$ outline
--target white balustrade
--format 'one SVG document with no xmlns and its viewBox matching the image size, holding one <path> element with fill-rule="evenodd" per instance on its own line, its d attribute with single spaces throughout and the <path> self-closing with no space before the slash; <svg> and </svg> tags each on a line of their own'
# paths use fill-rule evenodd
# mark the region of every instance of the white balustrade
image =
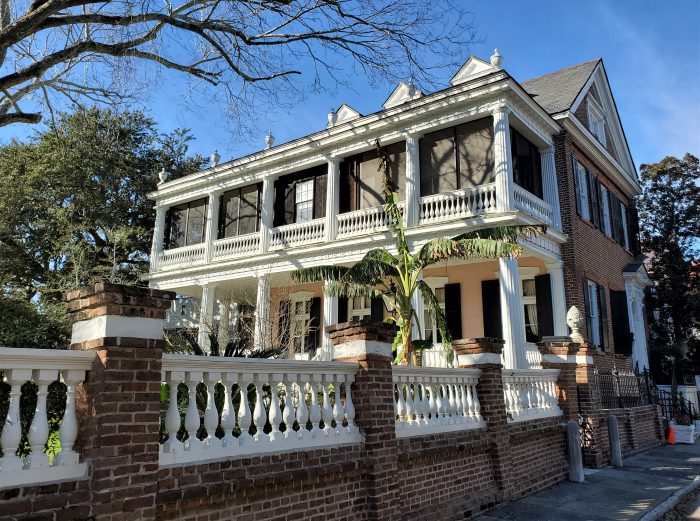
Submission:
<svg viewBox="0 0 700 521">
<path fill-rule="evenodd" d="M 481 414 L 481 410 L 476 387 L 481 373 L 479 369 L 434 368 L 407 366 L 393 366 L 393 375 L 396 423 L 396 437 L 406 437 L 479 428 L 486 426 Z"/>
<path fill-rule="evenodd" d="M 86 475 L 87 465 L 79 462 L 79 455 L 73 448 L 78 432 L 75 404 L 76 386 L 84 380 L 86 371 L 91 368 L 94 358 L 93 352 L 7 348 L 0 348 L 0 370 L 3 375 L 3 380 L 9 387 L 9 405 L 7 417 L 0 419 L 1 436 L 0 441 L 3 455 L 0 459 L 0 487 L 16 486 L 56 480 L 81 478 Z M 36 388 L 24 387 L 24 393 L 33 393 L 36 397 L 36 405 L 28 430 L 23 432 L 20 417 L 20 398 L 23 393 L 23 386 L 29 382 L 35 384 Z M 65 410 L 61 418 L 51 418 L 48 403 L 64 394 L 52 383 L 61 381 L 65 386 Z M 57 453 L 47 453 L 46 448 L 47 442 L 55 436 L 60 443 Z M 21 456 L 17 454 L 23 435 L 27 435 L 29 454 Z M 57 420 L 60 426 L 58 432 L 51 432 L 51 423 Z"/>
<path fill-rule="evenodd" d="M 214 241 L 214 245 L 213 260 L 224 260 L 258 253 L 260 245 L 260 233 L 257 232 L 248 234 L 230 237 Z"/>
<path fill-rule="evenodd" d="M 542 355 L 536 345 L 536 344 L 527 341 L 524 345 L 525 355 L 528 365 L 528 369 L 541 369 Z"/>
<path fill-rule="evenodd" d="M 165 250 L 159 254 L 158 269 L 169 269 L 190 266 L 190 265 L 203 262 L 205 257 L 205 247 L 204 243 L 200 243 L 183 247 Z"/>
<path fill-rule="evenodd" d="M 270 245 L 271 249 L 280 249 L 300 245 L 321 242 L 324 240 L 325 218 L 310 220 L 312 221 L 297 223 L 274 228 L 272 231 L 271 241 Z"/>
<path fill-rule="evenodd" d="M 426 367 L 447 368 L 448 364 L 445 348 L 440 345 L 432 348 L 423 350 L 422 357 L 422 366 Z"/>
<path fill-rule="evenodd" d="M 495 182 L 471 188 L 464 189 L 422 197 L 420 201 L 420 224 L 426 224 L 485 214 L 497 211 L 496 189 Z"/>
<path fill-rule="evenodd" d="M 338 224 L 338 237 L 348 237 L 364 235 L 389 230 L 390 226 L 390 219 L 383 206 L 378 206 L 340 214 L 337 216 Z M 405 203 L 397 203 L 403 213 Z"/>
<path fill-rule="evenodd" d="M 515 186 L 514 193 L 514 202 L 516 208 L 544 223 L 551 226 L 553 223 L 553 211 L 552 206 L 528 191 L 518 186 Z"/>
<path fill-rule="evenodd" d="M 309 449 L 361 442 L 363 438 L 354 422 L 355 414 L 350 387 L 354 380 L 358 367 L 353 363 L 319 362 L 287 360 L 231 358 L 165 354 L 163 358 L 163 380 L 169 387 L 169 403 L 165 413 L 165 429 L 169 437 L 161 447 L 160 463 L 163 465 L 256 454 Z M 197 387 L 201 383 L 206 389 L 205 405 L 201 411 L 197 404 Z M 213 396 L 218 385 L 223 393 L 222 408 L 218 409 Z M 201 439 L 196 435 L 203 427 L 207 434 Z M 187 434 L 185 439 L 178 439 L 178 432 Z M 220 439 L 215 433 L 220 429 L 224 434 Z"/>
<path fill-rule="evenodd" d="M 516 422 L 563 415 L 558 405 L 558 399 L 556 389 L 556 384 L 560 370 L 554 369 L 524 370 L 512 370 L 504 371 L 503 376 L 504 397 L 508 421 Z"/>
</svg>

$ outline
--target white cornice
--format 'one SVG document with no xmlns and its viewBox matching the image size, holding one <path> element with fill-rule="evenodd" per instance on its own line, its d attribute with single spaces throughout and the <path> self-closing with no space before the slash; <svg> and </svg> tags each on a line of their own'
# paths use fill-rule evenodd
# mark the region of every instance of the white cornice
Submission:
<svg viewBox="0 0 700 521">
<path fill-rule="evenodd" d="M 571 112 L 568 111 L 563 113 L 555 115 L 554 118 L 562 123 L 563 127 L 572 135 L 576 144 L 597 163 L 605 168 L 605 173 L 609 176 L 631 197 L 637 196 L 642 192 L 638 180 L 630 178 L 629 174 L 593 135 L 588 128 L 575 117 Z"/>
</svg>

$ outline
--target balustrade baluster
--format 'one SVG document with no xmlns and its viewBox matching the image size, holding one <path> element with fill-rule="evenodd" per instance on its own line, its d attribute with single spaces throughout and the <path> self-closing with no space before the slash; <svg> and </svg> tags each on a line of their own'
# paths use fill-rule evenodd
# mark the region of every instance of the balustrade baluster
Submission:
<svg viewBox="0 0 700 521">
<path fill-rule="evenodd" d="M 415 423 L 414 416 L 415 412 L 414 397 L 412 394 L 411 383 L 406 381 L 406 411 L 407 421 L 410 426 Z"/>
<path fill-rule="evenodd" d="M 323 401 L 322 414 L 322 418 L 324 426 L 323 431 L 326 436 L 331 435 L 332 427 L 333 412 L 330 400 L 328 389 L 329 384 L 333 383 L 332 375 L 324 375 L 322 383 L 322 397 Z"/>
<path fill-rule="evenodd" d="M 468 383 L 465 387 L 466 401 L 466 410 L 469 417 L 473 420 L 477 419 L 476 418 L 474 403 L 472 392 L 472 385 Z M 506 399 L 506 412 L 508 409 L 508 404 Z"/>
<path fill-rule="evenodd" d="M 269 437 L 271 441 L 278 441 L 284 438 L 280 430 L 280 426 L 283 420 L 282 415 L 282 411 L 280 405 L 279 389 L 283 384 L 283 375 L 281 374 L 272 374 L 270 382 L 270 394 L 269 421 L 271 426 L 271 430 Z"/>
<path fill-rule="evenodd" d="M 22 459 L 16 455 L 21 439 L 22 435 L 20 415 L 20 407 L 21 385 L 31 378 L 31 370 L 26 370 L 12 369 L 5 372 L 5 376 L 10 387 L 9 400 L 9 406 L 6 418 L 0 439 L 0 445 L 2 448 L 3 456 L 0 460 L 0 472 L 5 472 L 21 470 L 23 465 Z"/>
<path fill-rule="evenodd" d="M 463 410 L 463 387 L 461 382 L 454 383 L 455 390 L 455 402 L 456 408 L 455 412 L 456 418 L 458 423 L 463 423 L 465 416 Z"/>
<path fill-rule="evenodd" d="M 267 412 L 264 405 L 263 398 L 263 388 L 268 379 L 268 374 L 259 373 L 254 376 L 254 383 L 256 395 L 255 400 L 255 404 L 253 414 L 253 421 L 256 428 L 256 432 L 253 439 L 258 443 L 264 443 L 270 439 L 264 432 L 264 427 L 267 422 Z"/>
<path fill-rule="evenodd" d="M 51 382 L 55 381 L 57 377 L 57 370 L 38 370 L 34 372 L 33 378 L 38 388 L 37 397 L 37 402 L 33 418 L 29 430 L 28 436 L 31 452 L 27 459 L 27 467 L 31 469 L 40 468 L 49 466 L 49 459 L 48 455 L 44 453 L 45 446 L 49 436 L 49 430 L 46 403 L 47 405 L 48 386 Z"/>
<path fill-rule="evenodd" d="M 346 374 L 345 383 L 345 417 L 347 421 L 347 427 L 349 432 L 356 432 L 357 428 L 354 424 L 355 415 L 356 413 L 354 405 L 352 401 L 351 390 L 352 377 Z"/>
<path fill-rule="evenodd" d="M 224 399 L 221 417 L 221 426 L 225 436 L 221 440 L 223 447 L 233 447 L 238 445 L 238 441 L 233 435 L 233 431 L 236 425 L 236 414 L 232 398 L 232 386 L 238 379 L 236 373 L 224 373 L 222 376 L 222 384 L 224 388 Z"/>
<path fill-rule="evenodd" d="M 318 403 L 318 375 L 312 375 L 311 380 L 311 398 L 310 417 L 312 425 L 311 433 L 314 438 L 316 438 L 320 431 L 320 422 L 322 418 L 321 410 Z"/>
<path fill-rule="evenodd" d="M 297 420 L 299 427 L 299 437 L 304 438 L 311 435 L 309 431 L 308 432 L 307 426 L 309 419 L 309 411 L 306 402 L 306 390 L 308 375 L 300 375 L 300 378 L 297 384 L 298 397 L 297 410 Z"/>
<path fill-rule="evenodd" d="M 343 431 L 343 419 L 344 415 L 341 398 L 340 390 L 343 379 L 343 375 L 334 375 L 334 396 L 333 413 L 333 417 L 335 424 L 336 433 L 339 434 Z"/>
<path fill-rule="evenodd" d="M 422 413 L 422 423 L 427 426 L 430 422 L 430 415 L 431 411 L 429 393 L 428 387 L 430 387 L 426 381 L 426 377 L 421 380 L 422 406 L 421 405 Z"/>
<path fill-rule="evenodd" d="M 251 442 L 252 438 L 250 434 L 250 428 L 252 424 L 252 414 L 250 410 L 248 388 L 251 377 L 247 374 L 241 374 L 239 382 L 240 403 L 238 413 L 238 422 L 241 433 L 239 439 L 241 445 L 247 444 Z"/>
<path fill-rule="evenodd" d="M 396 384 L 397 390 L 397 406 L 398 422 L 405 422 L 406 420 L 407 410 L 406 403 L 404 399 L 404 382 L 400 382 Z"/>
<path fill-rule="evenodd" d="M 165 429 L 168 434 L 168 438 L 163 447 L 163 452 L 172 453 L 182 451 L 184 447 L 182 443 L 176 437 L 181 425 L 181 419 L 177 401 L 178 383 L 184 381 L 184 372 L 170 372 L 168 381 L 169 393 L 169 401 L 165 421 Z"/>
<path fill-rule="evenodd" d="M 196 401 L 197 391 L 197 386 L 203 376 L 202 372 L 188 372 L 186 375 L 186 384 L 188 387 L 188 397 L 189 399 L 185 417 L 185 428 L 188 434 L 188 438 L 185 442 L 185 448 L 189 451 L 198 451 L 204 448 L 203 442 L 197 438 L 197 433 L 200 427 L 200 416 Z"/>
<path fill-rule="evenodd" d="M 85 378 L 85 371 L 77 370 L 62 370 L 61 374 L 63 381 L 66 386 L 66 400 L 65 411 L 61 423 L 59 434 L 59 438 L 61 445 L 61 450 L 56 457 L 55 465 L 64 465 L 77 464 L 79 461 L 79 454 L 72 449 L 78 434 L 78 427 L 76 413 L 76 404 L 75 399 L 76 385 Z"/>
<path fill-rule="evenodd" d="M 207 437 L 204 442 L 208 448 L 221 448 L 221 440 L 216 437 L 216 432 L 219 422 L 218 413 L 214 399 L 216 383 L 220 380 L 221 375 L 217 372 L 206 372 L 205 384 L 207 388 L 207 403 L 204 415 L 204 425 L 207 432 Z"/>
<path fill-rule="evenodd" d="M 438 420 L 437 418 L 438 408 L 435 390 L 435 385 L 428 382 L 429 398 L 430 424 L 436 424 Z"/>
<path fill-rule="evenodd" d="M 284 435 L 287 440 L 291 440 L 298 436 L 293 428 L 296 415 L 292 397 L 293 392 L 293 381 L 294 377 L 290 377 L 291 375 L 287 374 L 286 377 L 284 392 L 285 393 L 284 408 L 282 416 L 285 427 Z"/>
</svg>

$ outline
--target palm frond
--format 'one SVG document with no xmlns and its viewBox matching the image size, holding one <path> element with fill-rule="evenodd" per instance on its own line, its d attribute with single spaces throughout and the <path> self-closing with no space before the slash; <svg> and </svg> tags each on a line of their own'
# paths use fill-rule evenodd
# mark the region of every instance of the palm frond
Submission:
<svg viewBox="0 0 700 521">
<path fill-rule="evenodd" d="M 324 287 L 324 293 L 329 296 L 336 297 L 345 297 L 350 298 L 362 296 L 374 298 L 382 296 L 384 293 L 373 285 L 368 285 L 356 283 L 349 283 L 341 281 L 329 281 Z"/>
<path fill-rule="evenodd" d="M 453 259 L 496 258 L 508 257 L 513 258 L 520 256 L 522 252 L 522 246 L 514 242 L 506 242 L 497 239 L 475 238 L 457 240 L 444 238 L 436 238 L 426 243 L 419 252 L 418 258 L 424 268 L 441 261 Z"/>
<path fill-rule="evenodd" d="M 486 239 L 497 240 L 514 243 L 518 238 L 522 237 L 526 238 L 541 235 L 545 233 L 547 228 L 545 225 L 524 225 L 522 226 L 508 226 L 485 228 L 465 233 L 452 238 L 455 240 L 470 239 Z"/>
<path fill-rule="evenodd" d="M 394 276 L 397 272 L 396 268 L 392 266 L 379 261 L 371 257 L 366 256 L 350 268 L 349 268 L 338 281 L 350 284 L 371 285 L 379 285 L 386 276 Z"/>
<path fill-rule="evenodd" d="M 324 281 L 333 281 L 338 280 L 347 272 L 348 268 L 340 266 L 319 266 L 317 267 L 301 268 L 296 270 L 291 273 L 292 280 L 296 282 L 301 283 Z"/>
</svg>

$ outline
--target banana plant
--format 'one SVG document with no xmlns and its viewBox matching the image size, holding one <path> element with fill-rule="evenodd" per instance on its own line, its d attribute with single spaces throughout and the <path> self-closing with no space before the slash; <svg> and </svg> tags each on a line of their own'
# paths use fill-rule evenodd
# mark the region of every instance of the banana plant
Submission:
<svg viewBox="0 0 700 521">
<path fill-rule="evenodd" d="M 430 240 L 413 253 L 405 236 L 405 228 L 402 209 L 397 203 L 397 190 L 389 176 L 389 158 L 378 141 L 376 146 L 381 159 L 379 169 L 382 173 L 385 200 L 384 211 L 388 217 L 394 241 L 393 249 L 375 248 L 366 253 L 363 258 L 352 266 L 322 266 L 298 269 L 292 273 L 293 280 L 300 283 L 325 281 L 324 291 L 327 295 L 352 298 L 358 296 L 382 298 L 386 307 L 394 312 L 385 320 L 397 326 L 395 363 L 408 365 L 412 359 L 414 348 L 412 337 L 412 326 L 421 324 L 413 305 L 413 298 L 416 293 L 422 296 L 426 310 L 430 315 L 441 335 L 448 364 L 452 361 L 451 337 L 445 315 L 433 291 L 422 279 L 422 274 L 425 269 L 438 263 L 454 259 L 476 259 L 516 258 L 522 254 L 522 248 L 517 239 L 538 235 L 547 229 L 543 226 L 507 226 L 474 230 L 451 238 L 443 237 Z M 418 329 L 418 336 L 423 338 L 423 332 Z"/>
</svg>

